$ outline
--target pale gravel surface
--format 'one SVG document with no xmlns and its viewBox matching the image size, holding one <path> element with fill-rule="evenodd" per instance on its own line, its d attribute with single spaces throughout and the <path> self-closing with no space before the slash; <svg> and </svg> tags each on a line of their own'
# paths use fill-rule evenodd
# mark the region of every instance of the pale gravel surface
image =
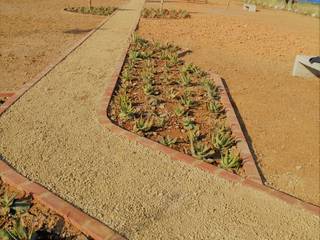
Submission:
<svg viewBox="0 0 320 240">
<path fill-rule="evenodd" d="M 142 6 L 143 0 L 133 0 L 114 16 L 88 40 L 27 93 L 0 118 L 0 152 L 6 160 L 27 177 L 42 184 L 48 188 L 131 239 L 310 239 L 317 239 L 319 232 L 319 218 L 259 192 L 238 186 L 209 175 L 197 169 L 169 160 L 166 156 L 112 135 L 98 124 L 95 110 L 100 101 L 106 84 L 111 78 L 116 61 L 125 48 L 130 29 L 138 16 L 137 8 Z"/>
</svg>

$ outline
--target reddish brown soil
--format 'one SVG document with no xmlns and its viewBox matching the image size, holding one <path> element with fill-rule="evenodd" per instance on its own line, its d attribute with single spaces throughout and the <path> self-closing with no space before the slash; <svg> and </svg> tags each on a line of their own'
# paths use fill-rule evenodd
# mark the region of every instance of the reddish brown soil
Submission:
<svg viewBox="0 0 320 240">
<path fill-rule="evenodd" d="M 139 32 L 144 38 L 160 41 L 170 41 L 184 48 L 191 48 L 193 53 L 186 57 L 187 61 L 193 62 L 206 70 L 211 70 L 221 75 L 226 81 L 248 134 L 248 138 L 257 157 L 261 170 L 269 185 L 315 204 L 320 204 L 319 189 L 319 79 L 303 79 L 290 76 L 293 62 L 296 54 L 314 55 L 319 54 L 319 20 L 314 18 L 285 12 L 261 9 L 256 13 L 250 13 L 243 11 L 240 3 L 234 3 L 226 10 L 226 1 L 219 1 L 214 4 L 203 4 L 181 3 L 175 1 L 164 4 L 169 8 L 179 8 L 188 10 L 193 13 L 191 19 L 175 20 L 158 20 L 142 19 L 139 26 Z M 157 3 L 149 3 L 146 5 L 156 7 Z"/>
<path fill-rule="evenodd" d="M 39 238 L 43 239 L 54 240 L 62 239 L 77 240 L 83 240 L 88 239 L 84 235 L 68 223 L 61 217 L 42 205 L 32 200 L 30 209 L 25 213 L 21 214 L 21 218 L 25 228 L 29 230 L 34 229 L 32 230 L 39 234 Z M 24 193 L 17 190 L 3 183 L 0 178 L 0 199 L 6 194 L 10 196 L 16 195 L 16 199 L 23 199 L 27 197 Z M 14 217 L 17 215 L 7 216 L 0 216 L 0 229 L 11 230 L 15 223 Z"/>
<path fill-rule="evenodd" d="M 106 17 L 102 16 L 95 16 L 70 13 L 63 10 L 67 6 L 87 6 L 88 0 L 53 0 L 49 1 L 37 0 L 32 1 L 28 0 L 0 0 L 0 73 L 0 92 L 5 91 L 11 91 L 19 89 L 21 85 L 29 80 L 37 74 L 55 58 L 61 54 L 78 40 L 95 27 Z M 118 6 L 126 0 L 92 0 L 94 6 Z"/>
</svg>

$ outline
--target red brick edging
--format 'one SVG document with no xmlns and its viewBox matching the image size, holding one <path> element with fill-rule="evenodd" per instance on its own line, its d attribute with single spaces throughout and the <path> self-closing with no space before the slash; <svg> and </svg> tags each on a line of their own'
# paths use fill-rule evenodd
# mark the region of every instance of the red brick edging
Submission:
<svg viewBox="0 0 320 240">
<path fill-rule="evenodd" d="M 215 74 L 211 74 L 217 85 L 221 90 L 221 100 L 227 111 L 227 118 L 230 124 L 232 131 L 240 141 L 237 143 L 241 156 L 244 161 L 244 169 L 247 174 L 246 178 L 239 177 L 240 176 L 224 170 L 211 164 L 201 161 L 186 154 L 177 151 L 152 140 L 140 136 L 124 129 L 116 125 L 108 118 L 107 114 L 109 106 L 114 90 L 116 86 L 130 45 L 130 41 L 128 41 L 127 47 L 117 62 L 117 66 L 113 74 L 111 81 L 107 84 L 106 89 L 101 100 L 100 106 L 97 109 L 97 116 L 99 123 L 117 135 L 125 137 L 129 140 L 143 145 L 154 150 L 159 151 L 169 156 L 172 160 L 176 160 L 203 170 L 211 174 L 247 187 L 253 188 L 256 190 L 264 192 L 285 202 L 308 211 L 316 215 L 320 215 L 320 207 L 303 201 L 286 193 L 276 190 L 264 185 L 249 147 L 236 115 L 221 77 Z M 137 28 L 135 27 L 132 32 Z M 139 20 L 137 22 L 138 25 Z"/>
<path fill-rule="evenodd" d="M 24 192 L 27 194 L 31 194 L 36 201 L 42 204 L 64 218 L 68 222 L 75 227 L 81 232 L 91 237 L 96 240 L 126 240 L 126 239 L 104 224 L 86 214 L 80 210 L 51 192 L 42 186 L 29 180 L 17 172 L 4 161 L 0 159 L 0 177 L 2 178 L 3 182 Z M 7 97 L 5 103 L 0 106 L 0 116 L 22 96 L 26 92 L 44 77 L 76 49 L 82 44 L 94 33 L 104 25 L 117 11 L 116 11 L 105 19 L 94 29 L 88 33 L 73 46 L 65 51 L 65 52 L 27 83 L 20 89 L 14 93 L 12 92 L 8 92 L 0 93 L 0 97 Z"/>
</svg>

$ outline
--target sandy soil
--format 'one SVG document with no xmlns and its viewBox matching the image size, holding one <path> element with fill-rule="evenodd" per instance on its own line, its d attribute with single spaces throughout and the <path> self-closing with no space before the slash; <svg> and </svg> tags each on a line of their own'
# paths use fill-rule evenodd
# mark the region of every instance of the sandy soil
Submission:
<svg viewBox="0 0 320 240">
<path fill-rule="evenodd" d="M 200 66 L 204 69 L 216 72 L 222 76 L 226 81 L 249 135 L 249 139 L 256 154 L 263 174 L 268 184 L 312 203 L 320 205 L 319 192 L 319 127 L 319 80 L 297 78 L 290 76 L 293 62 L 296 54 L 319 54 L 319 20 L 314 18 L 281 11 L 275 11 L 262 9 L 254 14 L 243 11 L 240 5 L 233 3 L 226 12 L 224 2 L 216 2 L 208 5 L 202 4 L 180 3 L 174 2 L 166 4 L 166 7 L 186 9 L 193 13 L 191 19 L 183 20 L 140 20 L 139 31 L 145 38 L 163 41 L 171 41 L 182 47 L 192 49 L 193 53 L 185 59 Z M 147 6 L 157 7 L 156 3 L 148 3 Z"/>
<path fill-rule="evenodd" d="M 45 1 L 41 0 L 0 0 L 0 73 L 1 71 L 0 91 L 13 91 L 19 89 L 21 85 L 29 80 L 37 74 L 55 58 L 61 54 L 78 40 L 100 23 L 106 17 L 98 16 L 91 16 L 79 14 L 74 14 L 63 11 L 64 8 L 70 6 L 87 6 L 88 0 L 49 0 Z M 93 0 L 93 6 L 118 6 L 127 0 Z"/>
<path fill-rule="evenodd" d="M 319 218 L 295 207 L 256 191 L 242 187 L 212 176 L 198 169 L 170 160 L 167 156 L 131 142 L 121 137 L 115 136 L 100 126 L 97 120 L 96 109 L 99 105 L 106 83 L 111 80 L 116 61 L 124 52 L 131 27 L 138 16 L 138 10 L 143 4 L 142 0 L 132 0 L 125 8 L 131 11 L 120 11 L 109 20 L 106 24 L 21 98 L 0 117 L 0 153 L 4 159 L 29 178 L 40 183 L 121 233 L 131 239 L 290 239 L 317 239 L 319 232 Z"/>
</svg>

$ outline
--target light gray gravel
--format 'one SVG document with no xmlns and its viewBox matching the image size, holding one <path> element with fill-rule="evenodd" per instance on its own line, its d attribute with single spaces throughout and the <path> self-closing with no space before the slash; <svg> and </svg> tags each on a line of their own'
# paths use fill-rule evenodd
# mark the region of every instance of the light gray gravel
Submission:
<svg viewBox="0 0 320 240">
<path fill-rule="evenodd" d="M 5 113 L 0 119 L 0 152 L 10 164 L 27 177 L 42 184 L 64 198 L 105 223 L 130 239 L 305 239 L 317 239 L 319 231 L 319 218 L 261 193 L 235 185 L 178 162 L 171 161 L 164 155 L 150 150 L 113 135 L 98 124 L 95 111 L 107 83 L 111 78 L 116 61 L 124 50 L 132 27 L 143 4 L 143 0 L 132 0 L 88 40 L 44 78 Z"/>
</svg>

